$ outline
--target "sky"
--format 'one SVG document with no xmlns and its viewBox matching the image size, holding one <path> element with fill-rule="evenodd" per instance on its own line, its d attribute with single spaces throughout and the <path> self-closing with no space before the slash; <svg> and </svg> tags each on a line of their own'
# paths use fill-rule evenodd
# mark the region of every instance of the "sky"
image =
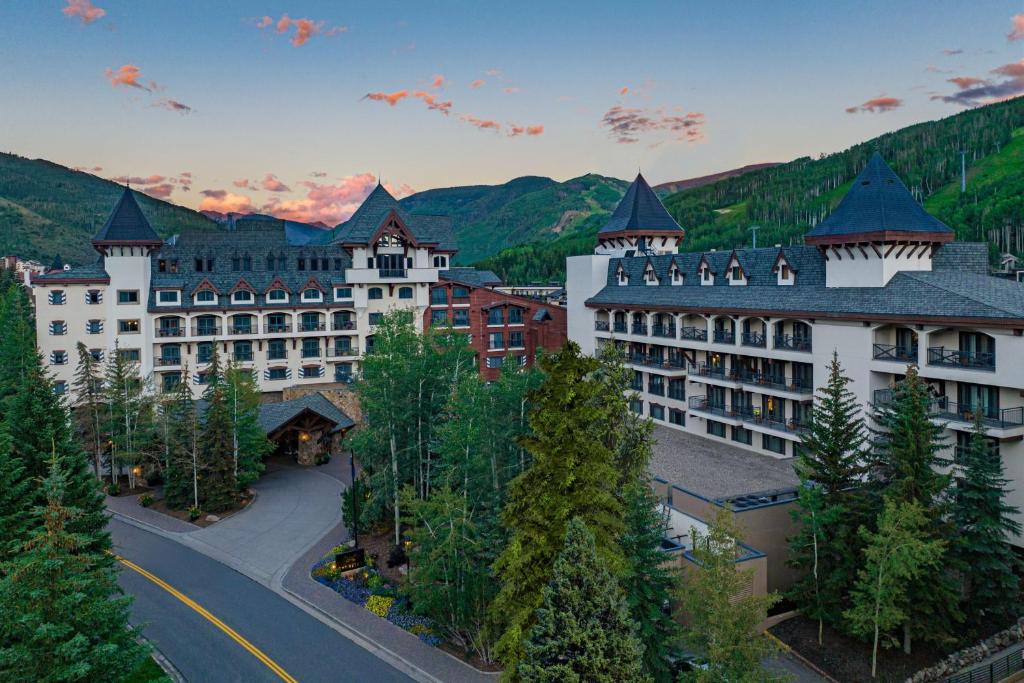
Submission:
<svg viewBox="0 0 1024 683">
<path fill-rule="evenodd" d="M 339 2 L 292 0 L 281 2 L 90 0 L 0 0 L 0 151 L 49 160 L 122 182 L 161 198 L 193 208 L 262 212 L 331 226 L 349 216 L 379 179 L 397 196 L 437 187 L 500 183 L 525 174 L 564 180 L 591 172 L 628 179 L 640 169 L 652 184 L 711 174 L 743 165 L 834 152 L 888 131 L 1024 93 L 1024 1 L 987 0 L 644 2 Z"/>
</svg>

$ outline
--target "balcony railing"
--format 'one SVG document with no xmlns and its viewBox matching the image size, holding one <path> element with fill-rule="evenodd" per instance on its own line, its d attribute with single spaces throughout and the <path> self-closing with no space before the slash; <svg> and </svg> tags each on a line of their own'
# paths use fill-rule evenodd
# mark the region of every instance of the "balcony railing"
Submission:
<svg viewBox="0 0 1024 683">
<path fill-rule="evenodd" d="M 350 346 L 346 347 L 331 347 L 327 349 L 327 356 L 336 358 L 339 357 L 349 357 L 358 356 L 358 348 L 354 346 Z"/>
<path fill-rule="evenodd" d="M 256 328 L 251 325 L 231 325 L 228 329 L 230 335 L 240 335 L 255 334 Z"/>
<path fill-rule="evenodd" d="M 648 327 L 646 323 L 641 323 L 633 322 L 631 329 L 632 334 L 637 335 L 648 335 Z"/>
<path fill-rule="evenodd" d="M 378 276 L 384 278 L 403 278 L 407 277 L 407 270 L 404 268 L 378 268 Z"/>
<path fill-rule="evenodd" d="M 649 383 L 647 393 L 652 395 L 661 396 L 663 397 L 665 394 L 665 385 L 662 381 L 660 384 L 652 382 Z"/>
<path fill-rule="evenodd" d="M 994 352 L 978 352 L 964 351 L 942 347 L 929 347 L 928 352 L 928 365 L 976 369 L 994 371 L 995 367 L 995 361 Z"/>
<path fill-rule="evenodd" d="M 973 423 L 976 415 L 980 412 L 982 422 L 986 427 L 1003 429 L 1024 426 L 1024 407 L 1000 408 L 989 406 L 954 402 L 945 397 L 937 397 L 930 400 L 929 409 L 933 416 L 940 419 L 968 423 Z M 894 394 L 893 389 L 882 389 L 874 391 L 874 404 L 883 405 L 893 400 Z"/>
<path fill-rule="evenodd" d="M 709 401 L 706 396 L 694 396 L 689 399 L 688 403 L 689 409 L 731 419 L 735 419 L 736 415 L 730 406 L 723 404 L 714 403 Z"/>
<path fill-rule="evenodd" d="M 169 326 L 167 327 L 159 327 L 157 330 L 157 337 L 180 337 L 185 335 L 185 328 L 180 326 Z"/>
<path fill-rule="evenodd" d="M 268 323 L 264 326 L 267 333 L 291 333 L 291 325 L 288 323 Z"/>
<path fill-rule="evenodd" d="M 595 320 L 595 331 L 602 331 L 606 332 L 609 331 L 609 321 Z"/>
<path fill-rule="evenodd" d="M 764 348 L 766 345 L 767 339 L 765 333 L 750 332 L 752 333 L 743 333 L 741 339 L 741 344 L 744 346 Z"/>
<path fill-rule="evenodd" d="M 877 343 L 873 345 L 873 360 L 895 361 L 909 363 L 917 362 L 918 356 L 918 348 L 915 346 L 903 346 Z"/>
<path fill-rule="evenodd" d="M 676 329 L 675 325 L 653 324 L 651 332 L 653 337 L 654 336 L 669 338 L 676 338 Z"/>
<path fill-rule="evenodd" d="M 728 380 L 739 381 L 739 374 L 735 370 L 727 368 L 723 366 L 712 365 L 705 362 L 690 363 L 687 370 L 691 376 L 706 377 L 723 380 Z"/>
<path fill-rule="evenodd" d="M 355 321 L 348 320 L 346 321 L 335 321 L 332 326 L 333 331 L 350 331 L 356 329 L 356 325 Z"/>
<path fill-rule="evenodd" d="M 813 394 L 813 387 L 812 382 L 799 377 L 786 376 L 767 373 L 746 372 L 740 374 L 740 381 L 745 384 L 766 388 L 803 394 Z"/>
<path fill-rule="evenodd" d="M 314 349 L 310 348 L 304 349 L 301 350 L 301 358 L 319 358 L 321 355 L 321 350 L 319 347 Z"/>
<path fill-rule="evenodd" d="M 680 328 L 679 338 L 683 340 L 689 340 L 706 342 L 708 338 L 707 330 L 704 328 L 685 326 Z"/>
<path fill-rule="evenodd" d="M 267 360 L 286 360 L 288 356 L 288 352 L 285 348 L 284 350 L 268 350 L 266 353 Z"/>
<path fill-rule="evenodd" d="M 625 333 L 627 328 L 626 323 L 624 322 L 615 322 L 613 326 L 614 332 L 621 333 Z"/>
<path fill-rule="evenodd" d="M 254 355 L 252 351 L 244 352 L 246 351 L 236 351 L 233 353 L 233 357 L 236 362 L 250 362 L 254 360 Z"/>
<path fill-rule="evenodd" d="M 807 352 L 811 351 L 811 339 L 803 336 L 783 335 L 775 335 L 774 340 L 774 348 L 782 350 L 802 351 Z"/>
<path fill-rule="evenodd" d="M 154 364 L 161 367 L 170 366 L 176 366 L 181 365 L 181 356 L 169 356 L 167 357 L 160 357 L 155 359 Z"/>
<path fill-rule="evenodd" d="M 630 384 L 630 390 L 638 392 L 643 392 L 644 388 L 642 381 L 632 381 Z"/>
<path fill-rule="evenodd" d="M 298 331 L 304 332 L 326 331 L 326 324 L 322 322 L 301 322 L 298 327 Z"/>
<path fill-rule="evenodd" d="M 192 329 L 192 336 L 216 336 L 221 334 L 221 330 L 220 326 L 210 325 L 212 326 L 197 326 Z"/>
<path fill-rule="evenodd" d="M 714 331 L 713 338 L 715 343 L 728 344 L 735 344 L 735 333 L 727 330 L 716 329 Z"/>
<path fill-rule="evenodd" d="M 794 418 L 788 419 L 781 415 L 770 413 L 758 407 L 752 406 L 735 407 L 734 411 L 743 422 L 750 424 L 755 424 L 781 432 L 798 433 L 806 430 L 806 425 Z"/>
<path fill-rule="evenodd" d="M 627 361 L 631 364 L 663 369 L 686 369 L 686 364 L 683 357 L 674 355 L 664 356 L 634 353 L 627 356 Z"/>
</svg>

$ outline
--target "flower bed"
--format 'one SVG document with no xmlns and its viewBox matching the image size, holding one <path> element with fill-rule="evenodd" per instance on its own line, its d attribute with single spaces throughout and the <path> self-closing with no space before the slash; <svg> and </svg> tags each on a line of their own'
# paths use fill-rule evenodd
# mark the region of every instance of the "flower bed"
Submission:
<svg viewBox="0 0 1024 683">
<path fill-rule="evenodd" d="M 430 619 L 413 613 L 406 598 L 398 595 L 398 590 L 370 565 L 349 577 L 339 574 L 334 567 L 334 557 L 336 553 L 348 550 L 348 546 L 340 546 L 333 549 L 312 567 L 311 574 L 316 581 L 332 589 L 346 599 L 363 607 L 372 613 L 410 632 L 424 642 L 435 647 L 443 642 L 434 623 Z"/>
</svg>

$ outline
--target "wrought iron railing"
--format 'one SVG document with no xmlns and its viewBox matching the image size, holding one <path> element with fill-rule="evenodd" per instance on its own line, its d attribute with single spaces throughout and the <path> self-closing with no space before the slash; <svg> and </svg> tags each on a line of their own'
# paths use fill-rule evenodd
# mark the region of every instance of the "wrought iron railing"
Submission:
<svg viewBox="0 0 1024 683">
<path fill-rule="evenodd" d="M 774 348 L 782 350 L 804 351 L 807 352 L 811 351 L 811 341 L 810 337 L 789 335 L 780 335 L 776 334 L 774 338 Z"/>
<path fill-rule="evenodd" d="M 648 335 L 648 328 L 646 323 L 639 323 L 633 322 L 631 329 L 632 334 L 639 335 Z"/>
<path fill-rule="evenodd" d="M 752 332 L 750 333 L 743 333 L 741 339 L 742 346 L 757 347 L 764 348 L 766 345 L 767 339 L 765 334 L 761 333 Z"/>
<path fill-rule="evenodd" d="M 170 366 L 174 366 L 181 365 L 181 356 L 170 356 L 164 357 L 162 356 L 155 359 L 155 365 L 163 367 Z"/>
<path fill-rule="evenodd" d="M 813 394 L 813 386 L 811 382 L 802 378 L 768 373 L 745 372 L 740 374 L 740 381 L 744 384 L 784 391 L 788 391 L 803 394 Z"/>
<path fill-rule="evenodd" d="M 220 334 L 221 330 L 220 326 L 211 325 L 209 326 L 198 326 L 193 328 L 192 332 L 192 336 L 216 336 Z"/>
<path fill-rule="evenodd" d="M 717 329 L 714 330 L 713 339 L 715 343 L 728 344 L 735 344 L 735 333 L 727 330 Z"/>
<path fill-rule="evenodd" d="M 968 423 L 973 423 L 976 416 L 980 414 L 981 420 L 986 427 L 1003 429 L 1024 426 L 1024 406 L 1007 408 L 1001 408 L 986 405 L 954 402 L 947 397 L 936 397 L 929 400 L 929 411 L 938 419 Z M 874 391 L 874 404 L 883 405 L 893 400 L 895 392 L 891 389 L 882 389 Z"/>
<path fill-rule="evenodd" d="M 288 355 L 288 351 L 285 349 L 280 350 L 268 350 L 266 353 L 267 360 L 282 360 L 287 359 Z"/>
<path fill-rule="evenodd" d="M 180 337 L 185 335 L 185 328 L 180 326 L 168 326 L 166 327 L 162 326 L 157 329 L 157 337 Z"/>
<path fill-rule="evenodd" d="M 699 341 L 706 342 L 708 338 L 708 334 L 706 329 L 689 326 L 685 326 L 680 328 L 679 338 L 685 340 Z"/>
<path fill-rule="evenodd" d="M 291 325 L 287 323 L 266 323 L 265 329 L 267 333 L 291 333 Z"/>
<path fill-rule="evenodd" d="M 721 380 L 728 380 L 739 381 L 739 374 L 735 371 L 722 366 L 710 364 L 702 361 L 697 363 L 692 363 L 688 365 L 688 372 L 691 376 L 702 377 L 708 377 Z"/>
<path fill-rule="evenodd" d="M 873 358 L 876 360 L 895 361 L 909 363 L 916 362 L 918 358 L 918 348 L 915 346 L 905 346 L 875 343 L 873 346 Z"/>
<path fill-rule="evenodd" d="M 928 364 L 937 366 L 956 367 L 994 371 L 995 367 L 995 357 L 994 352 L 977 352 L 948 349 L 944 347 L 929 347 L 928 352 Z"/>
<path fill-rule="evenodd" d="M 240 335 L 255 334 L 256 328 L 252 324 L 248 325 L 232 325 L 228 327 L 229 334 L 234 335 Z"/>
<path fill-rule="evenodd" d="M 325 323 L 321 322 L 308 322 L 304 321 L 299 324 L 298 331 L 302 332 L 321 331 L 325 331 L 326 327 Z"/>
<path fill-rule="evenodd" d="M 676 338 L 676 329 L 675 325 L 653 324 L 651 332 L 652 336 L 671 338 Z"/>
<path fill-rule="evenodd" d="M 358 356 L 358 348 L 354 346 L 348 346 L 346 347 L 329 347 L 327 350 L 327 357 L 343 357 Z"/>
<path fill-rule="evenodd" d="M 613 331 L 620 333 L 625 333 L 627 328 L 626 323 L 616 321 L 613 326 Z"/>
<path fill-rule="evenodd" d="M 598 331 L 605 331 L 605 332 L 609 331 L 609 321 L 596 320 L 595 323 L 595 330 Z"/>
</svg>

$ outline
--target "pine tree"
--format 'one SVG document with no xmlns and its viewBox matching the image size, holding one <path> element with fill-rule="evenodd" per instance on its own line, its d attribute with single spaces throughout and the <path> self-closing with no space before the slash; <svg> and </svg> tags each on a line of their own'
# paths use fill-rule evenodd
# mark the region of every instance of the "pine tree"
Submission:
<svg viewBox="0 0 1024 683">
<path fill-rule="evenodd" d="M 201 428 L 200 420 L 191 389 L 184 380 L 177 385 L 170 400 L 163 405 L 169 421 L 168 448 L 168 462 L 166 467 L 164 493 L 167 504 L 172 508 L 179 509 L 187 507 L 200 508 L 199 493 L 199 470 L 201 458 L 199 447 L 199 439 Z M 183 369 L 183 376 L 188 377 L 188 366 Z"/>
<path fill-rule="evenodd" d="M 660 547 L 668 529 L 667 519 L 660 513 L 657 499 L 648 485 L 642 482 L 635 482 L 626 490 L 625 531 L 619 543 L 626 561 L 626 568 L 619 580 L 632 618 L 637 626 L 637 636 L 643 648 L 643 670 L 655 681 L 671 681 L 671 673 L 667 657 L 681 636 L 681 631 L 671 612 L 672 599 L 678 588 L 679 577 L 673 569 L 666 565 L 666 557 Z"/>
<path fill-rule="evenodd" d="M 912 593 L 907 589 L 934 573 L 941 560 L 945 547 L 945 540 L 930 538 L 928 527 L 931 523 L 920 504 L 915 501 L 908 502 L 886 499 L 878 521 L 878 531 L 873 533 L 863 526 L 860 532 L 864 541 L 864 565 L 852 595 L 853 606 L 844 613 L 853 634 L 872 639 L 872 678 L 876 677 L 878 645 L 889 646 L 899 643 L 892 632 L 912 620 Z"/>
<path fill-rule="evenodd" d="M 603 424 L 604 430 L 603 440 L 606 446 L 615 453 L 615 464 L 618 474 L 619 492 L 625 491 L 633 482 L 646 479 L 650 460 L 654 426 L 652 421 L 639 415 L 629 408 L 629 400 L 636 393 L 629 390 L 632 372 L 624 363 L 622 353 L 613 344 L 604 344 L 598 352 L 599 368 L 594 376 L 606 386 L 601 398 L 609 419 Z"/>
<path fill-rule="evenodd" d="M 29 514 L 31 510 L 35 493 L 21 463 L 12 453 L 10 438 L 0 428 L 0 567 L 16 555 L 27 538 L 30 527 Z"/>
<path fill-rule="evenodd" d="M 532 456 L 533 464 L 511 483 L 501 517 L 511 539 L 493 566 L 501 588 L 491 610 L 493 628 L 501 635 L 495 650 L 507 670 L 514 670 L 521 656 L 523 641 L 532 624 L 555 560 L 562 547 L 567 523 L 578 516 L 588 527 L 595 538 L 597 554 L 616 572 L 624 565 L 617 542 L 623 530 L 623 507 L 616 487 L 620 476 L 614 467 L 615 455 L 604 441 L 606 424 L 612 417 L 604 397 L 606 385 L 593 375 L 601 365 L 597 360 L 581 355 L 578 345 L 567 343 L 560 352 L 542 357 L 540 366 L 547 378 L 530 397 L 533 407 L 529 417 L 531 432 L 522 442 Z"/>
<path fill-rule="evenodd" d="M 1020 593 L 1020 582 L 1015 571 L 1021 571 L 1021 564 L 1008 542 L 1021 533 L 1021 525 L 1013 518 L 1020 510 L 1004 502 L 1009 492 L 1001 458 L 986 436 L 981 410 L 975 412 L 975 420 L 969 443 L 961 455 L 952 514 L 952 521 L 956 535 L 951 548 L 954 561 L 964 574 L 964 605 L 971 624 L 976 628 L 993 622 L 998 623 L 1017 616 Z"/>
<path fill-rule="evenodd" d="M 232 435 L 231 410 L 226 401 L 226 383 L 219 364 L 219 358 L 215 348 L 208 371 L 208 386 L 203 396 L 206 406 L 203 424 L 199 438 L 199 451 L 201 455 L 199 491 L 200 504 L 203 509 L 213 512 L 223 511 L 233 506 L 237 500 L 238 485 L 234 473 L 234 443 Z"/>
<path fill-rule="evenodd" d="M 641 667 L 642 646 L 636 635 L 636 626 L 631 620 L 628 606 L 619 586 L 595 548 L 595 537 L 577 517 L 568 523 L 563 548 L 555 561 L 550 580 L 543 590 L 541 606 L 537 610 L 536 621 L 523 647 L 523 656 L 516 669 L 519 679 L 525 682 L 613 683 L 648 680 Z"/>
<path fill-rule="evenodd" d="M 841 627 L 843 610 L 848 598 L 848 590 L 852 583 L 850 571 L 859 566 L 858 550 L 860 544 L 851 545 L 846 542 L 847 535 L 836 531 L 844 528 L 846 509 L 842 504 L 830 504 L 821 487 L 813 481 L 803 481 L 798 489 L 797 508 L 791 513 L 800 530 L 789 540 L 791 565 L 804 570 L 804 576 L 794 583 L 788 594 L 805 616 L 818 621 L 818 643 L 823 644 L 824 623 Z"/>
<path fill-rule="evenodd" d="M 73 530 L 82 511 L 68 504 L 68 479 L 58 458 L 53 456 L 42 489 L 46 504 L 37 508 L 33 514 L 34 530 L 18 556 L 4 565 L 0 582 L 0 679 L 15 681 L 66 681 L 101 682 L 122 680 L 139 665 L 146 654 L 146 648 L 138 643 L 127 622 L 129 599 L 116 596 L 119 592 L 110 559 L 98 546 L 97 539 Z"/>
<path fill-rule="evenodd" d="M 4 415 L 7 400 L 21 391 L 38 361 L 38 352 L 36 346 L 33 310 L 26 288 L 10 277 L 6 277 L 0 285 L 0 419 Z"/>
<path fill-rule="evenodd" d="M 274 449 L 274 445 L 267 437 L 258 420 L 259 416 L 260 392 L 251 371 L 230 364 L 225 372 L 225 400 L 231 413 L 232 453 L 234 472 L 240 490 L 244 490 L 248 485 L 257 480 L 264 469 L 263 458 Z"/>
<path fill-rule="evenodd" d="M 741 535 L 731 512 L 719 510 L 704 534 L 693 528 L 691 532 L 693 546 L 694 566 L 684 574 L 682 601 L 690 620 L 686 630 L 686 637 L 695 650 L 704 655 L 708 669 L 695 672 L 695 680 L 711 682 L 729 681 L 739 683 L 753 683 L 771 679 L 763 669 L 760 662 L 772 652 L 772 645 L 757 632 L 757 626 L 765 619 L 768 609 L 780 599 L 776 594 L 761 596 L 748 592 L 754 574 L 749 570 L 738 569 L 736 563 Z"/>
<path fill-rule="evenodd" d="M 83 343 L 79 341 L 77 345 L 78 363 L 72 385 L 74 400 L 72 414 L 80 438 L 92 458 L 95 473 L 98 479 L 102 476 L 102 457 L 105 451 L 106 433 L 104 427 L 106 408 L 104 404 L 103 373 L 99 363 Z"/>
<path fill-rule="evenodd" d="M 136 486 L 136 465 L 140 465 L 146 457 L 155 433 L 154 413 L 152 396 L 140 374 L 139 363 L 128 359 L 127 354 L 120 353 L 117 343 L 107 359 L 104 374 L 104 388 L 103 401 L 107 409 L 105 429 L 110 438 L 110 472 L 112 485 L 116 487 L 119 470 L 127 466 L 129 489 Z"/>
</svg>

